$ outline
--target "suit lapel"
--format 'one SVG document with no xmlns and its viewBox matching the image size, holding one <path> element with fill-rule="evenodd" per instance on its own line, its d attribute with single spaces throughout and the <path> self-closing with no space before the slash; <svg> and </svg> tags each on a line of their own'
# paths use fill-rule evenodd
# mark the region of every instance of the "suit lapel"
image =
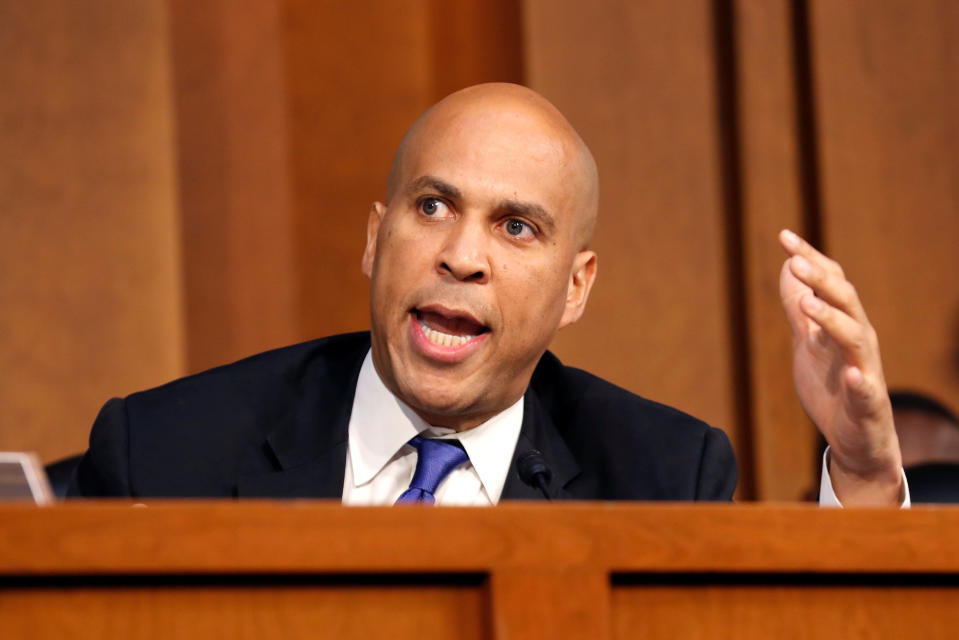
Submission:
<svg viewBox="0 0 959 640">
<path fill-rule="evenodd" d="M 519 459 L 533 449 L 539 451 L 551 472 L 552 478 L 546 490 L 552 500 L 567 500 L 575 498 L 565 488 L 581 472 L 576 460 L 536 392 L 530 387 L 524 398 L 524 411 L 523 424 L 504 487 L 502 495 L 502 499 L 542 500 L 543 496 L 539 490 L 525 483 L 519 475 L 517 463 Z"/>
<path fill-rule="evenodd" d="M 267 436 L 266 441 L 251 454 L 254 463 L 243 466 L 254 471 L 240 476 L 237 486 L 237 495 L 241 497 L 280 497 L 341 498 L 345 471 L 349 421 L 359 372 L 369 345 L 368 340 L 363 347 L 340 358 L 329 358 L 313 363 L 306 369 L 298 386 L 297 399 L 292 405 L 290 411 Z"/>
<path fill-rule="evenodd" d="M 340 499 L 343 491 L 350 415 L 360 369 L 369 347 L 368 338 L 356 347 L 331 357 L 319 358 L 309 364 L 300 378 L 292 383 L 295 392 L 290 411 L 280 420 L 261 445 L 250 451 L 241 467 L 244 471 L 237 482 L 237 495 L 241 497 L 268 497 L 283 498 L 300 497 Z M 580 474 L 580 467 L 535 390 L 531 387 L 524 397 L 524 416 L 520 434 L 502 493 L 502 499 L 543 500 L 539 490 L 527 485 L 518 475 L 517 460 L 533 449 L 541 453 L 552 475 L 547 492 L 553 500 L 575 499 L 565 488 Z"/>
</svg>

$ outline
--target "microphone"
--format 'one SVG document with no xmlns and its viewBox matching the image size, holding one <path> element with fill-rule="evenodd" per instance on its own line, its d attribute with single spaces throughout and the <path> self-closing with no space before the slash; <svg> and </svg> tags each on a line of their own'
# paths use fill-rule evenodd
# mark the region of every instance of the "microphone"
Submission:
<svg viewBox="0 0 959 640">
<path fill-rule="evenodd" d="M 538 450 L 533 449 L 522 455 L 518 460 L 517 465 L 519 474 L 524 483 L 532 487 L 540 490 L 547 501 L 551 500 L 547 490 L 547 487 L 551 480 L 551 472 L 542 455 Z"/>
</svg>

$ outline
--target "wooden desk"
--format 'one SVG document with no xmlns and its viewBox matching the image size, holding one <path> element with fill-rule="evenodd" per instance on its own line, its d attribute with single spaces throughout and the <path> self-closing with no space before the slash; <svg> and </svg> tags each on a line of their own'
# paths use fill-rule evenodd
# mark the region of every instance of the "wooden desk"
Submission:
<svg viewBox="0 0 959 640">
<path fill-rule="evenodd" d="M 0 506 L 0 635 L 5 638 L 393 638 L 791 638 L 954 638 L 959 632 L 959 508 L 896 510 L 822 510 L 807 506 L 580 504 L 551 505 L 514 503 L 491 509 L 423 508 L 347 508 L 323 502 L 156 502 L 143 509 L 116 502 L 76 503 L 52 507 Z"/>
</svg>

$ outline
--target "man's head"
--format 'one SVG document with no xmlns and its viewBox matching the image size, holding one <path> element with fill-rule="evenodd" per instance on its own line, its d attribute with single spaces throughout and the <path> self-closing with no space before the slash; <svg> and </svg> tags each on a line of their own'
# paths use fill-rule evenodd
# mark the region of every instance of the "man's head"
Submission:
<svg viewBox="0 0 959 640">
<path fill-rule="evenodd" d="M 371 278 L 372 351 L 375 368 L 388 388 L 432 424 L 461 429 L 474 427 L 518 400 L 525 391 L 536 364 L 558 329 L 580 319 L 595 277 L 596 255 L 588 249 L 598 208 L 598 180 L 595 162 L 582 140 L 558 110 L 535 92 L 517 85 L 486 84 L 456 92 L 434 106 L 413 124 L 396 153 L 388 182 L 386 203 L 373 203 L 362 270 Z"/>
<path fill-rule="evenodd" d="M 931 463 L 959 463 L 959 418 L 948 408 L 940 402 L 925 393 L 907 390 L 894 390 L 889 393 L 893 412 L 895 425 L 901 448 L 903 467 L 908 469 L 914 466 Z"/>
</svg>

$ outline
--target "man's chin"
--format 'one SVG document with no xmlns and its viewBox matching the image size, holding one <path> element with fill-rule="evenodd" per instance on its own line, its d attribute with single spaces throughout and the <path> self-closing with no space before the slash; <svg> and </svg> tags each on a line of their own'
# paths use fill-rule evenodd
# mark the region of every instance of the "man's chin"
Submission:
<svg viewBox="0 0 959 640">
<path fill-rule="evenodd" d="M 485 411 L 477 407 L 476 398 L 445 392 L 437 393 L 435 389 L 427 389 L 416 392 L 412 392 L 401 398 L 410 407 L 425 421 L 432 426 L 447 427 L 458 431 L 474 427 L 486 421 L 495 411 L 491 412 Z"/>
</svg>

